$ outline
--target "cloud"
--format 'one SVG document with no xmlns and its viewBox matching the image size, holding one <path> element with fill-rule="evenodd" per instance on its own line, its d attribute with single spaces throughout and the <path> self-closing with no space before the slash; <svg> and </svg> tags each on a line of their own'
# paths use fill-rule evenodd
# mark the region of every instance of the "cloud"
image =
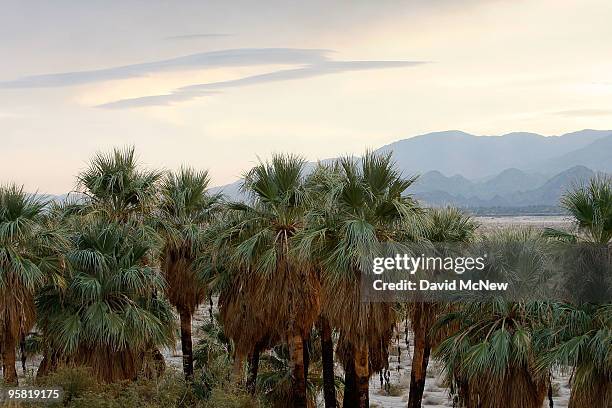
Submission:
<svg viewBox="0 0 612 408">
<path fill-rule="evenodd" d="M 103 81 L 137 77 L 153 73 L 202 68 L 280 64 L 294 65 L 301 64 L 310 64 L 327 61 L 331 50 L 317 49 L 273 48 L 247 48 L 243 49 L 233 49 L 199 53 L 168 59 L 95 70 L 36 75 L 24 77 L 9 81 L 0 82 L 0 88 L 27 88 L 72 86 Z"/>
<path fill-rule="evenodd" d="M 162 72 L 171 72 L 180 70 L 263 65 L 286 65 L 295 67 L 231 80 L 191 85 L 176 89 L 166 94 L 144 96 L 114 101 L 97 106 L 116 109 L 149 106 L 161 106 L 193 99 L 214 94 L 226 89 L 272 82 L 303 79 L 336 73 L 411 66 L 426 63 L 422 61 L 333 61 L 328 57 L 334 51 L 326 49 L 276 48 L 242 48 L 198 53 L 169 59 L 112 67 L 103 69 L 47 74 L 28 76 L 8 81 L 0 82 L 0 88 L 36 88 L 73 86 L 105 81 L 132 78 Z M 170 39 L 194 38 L 226 35 L 225 34 L 193 34 L 169 37 Z"/>
<path fill-rule="evenodd" d="M 328 61 L 298 68 L 275 71 L 263 74 L 255 75 L 232 80 L 191 85 L 179 88 L 167 94 L 124 99 L 100 105 L 97 107 L 114 109 L 166 105 L 193 99 L 226 89 L 259 84 L 282 81 L 304 79 L 330 74 L 366 70 L 415 66 L 426 63 L 425 61 Z"/>
<path fill-rule="evenodd" d="M 608 116 L 612 116 L 612 109 L 577 109 L 573 110 L 567 110 L 555 112 L 553 114 L 558 116 L 575 117 L 589 117 Z"/>
<path fill-rule="evenodd" d="M 194 85 L 187 86 L 179 89 L 180 91 L 187 90 L 218 89 L 259 84 L 261 83 L 308 78 L 328 74 L 350 71 L 368 70 L 375 69 L 412 66 L 424 63 L 419 61 L 329 61 L 323 63 L 301 68 L 291 69 L 251 76 L 234 80 Z"/>
<path fill-rule="evenodd" d="M 214 38 L 227 37 L 232 36 L 232 34 L 222 33 L 204 33 L 200 34 L 190 34 L 170 36 L 164 38 L 164 40 L 190 40 L 195 39 Z"/>
<path fill-rule="evenodd" d="M 180 93 L 175 93 L 155 95 L 124 99 L 96 106 L 99 107 L 112 109 L 127 108 L 131 108 L 151 106 L 166 106 L 178 102 L 190 100 L 199 97 L 217 94 L 220 92 L 216 91 L 205 91 L 193 92 L 185 91 Z"/>
</svg>

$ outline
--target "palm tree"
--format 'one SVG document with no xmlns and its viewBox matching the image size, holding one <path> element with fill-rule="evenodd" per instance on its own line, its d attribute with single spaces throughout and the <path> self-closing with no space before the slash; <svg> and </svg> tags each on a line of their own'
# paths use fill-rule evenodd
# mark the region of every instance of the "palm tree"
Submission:
<svg viewBox="0 0 612 408">
<path fill-rule="evenodd" d="M 527 303 L 498 301 L 487 303 L 476 302 L 467 305 L 443 317 L 442 324 L 458 324 L 457 332 L 441 342 L 433 354 L 442 359 L 448 380 L 460 406 L 490 408 L 505 406 L 528 408 L 541 408 L 547 391 L 548 375 L 537 375 L 534 369 L 536 351 L 532 340 L 534 331 L 541 323 L 542 319 L 538 303 Z"/>
<path fill-rule="evenodd" d="M 557 317 L 554 323 L 556 330 L 550 332 L 547 341 L 551 345 L 540 361 L 540 369 L 550 369 L 554 364 L 561 367 L 568 366 L 573 367 L 572 388 L 569 407 L 574 408 L 583 408 L 595 406 L 608 406 L 612 404 L 612 319 L 612 310 L 609 301 L 603 303 L 580 302 L 576 304 L 556 304 Z M 591 294 L 597 291 L 604 294 L 600 299 L 609 299 L 611 291 L 609 278 L 610 264 L 609 252 L 612 239 L 612 179 L 608 176 L 600 175 L 593 178 L 586 184 L 578 185 L 562 197 L 561 204 L 574 219 L 577 231 L 571 232 L 549 229 L 544 234 L 550 238 L 580 245 L 578 251 L 583 253 L 585 249 L 594 248 L 600 254 L 596 260 L 598 264 L 603 259 L 606 264 L 602 269 L 592 263 L 592 257 L 587 257 L 589 263 L 592 267 L 588 274 L 582 276 L 585 285 L 591 286 Z M 602 248 L 606 252 L 602 255 L 597 248 Z"/>
<path fill-rule="evenodd" d="M 448 309 L 434 326 L 433 333 L 443 328 L 452 334 L 439 343 L 433 354 L 442 360 L 447 380 L 460 405 L 466 407 L 493 408 L 503 406 L 527 408 L 541 408 L 549 381 L 547 372 L 536 369 L 536 357 L 541 351 L 537 339 L 544 323 L 549 321 L 550 308 L 547 303 L 538 299 L 537 288 L 542 287 L 548 278 L 547 271 L 551 261 L 547 251 L 547 243 L 538 231 L 527 229 L 510 229 L 497 232 L 480 238 L 481 252 L 495 258 L 489 265 L 491 275 L 496 274 L 511 287 L 518 288 L 517 295 L 527 292 L 529 296 L 514 302 L 500 296 L 489 299 L 467 299 L 458 307 Z"/>
<path fill-rule="evenodd" d="M 87 197 L 78 213 L 85 215 L 101 216 L 110 221 L 116 221 L 137 230 L 133 233 L 145 235 L 147 240 L 156 241 L 158 246 L 162 239 L 154 228 L 155 218 L 152 213 L 157 207 L 159 196 L 159 183 L 163 175 L 163 171 L 146 169 L 137 159 L 133 145 L 132 147 L 114 148 L 110 153 L 97 153 L 90 162 L 88 167 L 78 175 L 78 186 L 80 193 Z M 165 361 L 159 349 L 150 345 L 153 356 L 156 361 L 157 371 L 162 372 L 165 368 Z M 147 265 L 156 265 L 158 259 L 147 257 L 143 260 Z M 157 298 L 159 294 L 154 290 L 149 296 Z"/>
<path fill-rule="evenodd" d="M 292 255 L 292 239 L 303 226 L 305 192 L 303 181 L 304 159 L 290 155 L 275 155 L 270 162 L 259 164 L 245 175 L 243 189 L 250 197 L 250 203 L 234 203 L 228 205 L 229 213 L 225 218 L 223 231 L 216 237 L 217 252 L 225 256 L 216 255 L 225 261 L 225 269 L 229 271 L 231 284 L 229 290 L 222 292 L 219 302 L 224 328 L 235 344 L 236 368 L 245 356 L 281 340 L 288 345 L 292 384 L 292 406 L 305 407 L 307 402 L 304 360 L 304 339 L 308 336 L 319 313 L 319 287 L 316 273 L 310 268 L 297 262 Z"/>
<path fill-rule="evenodd" d="M 592 178 L 588 183 L 577 185 L 561 197 L 561 205 L 574 220 L 578 233 L 569 232 L 550 228 L 545 229 L 545 235 L 549 237 L 572 242 L 582 241 L 586 242 L 607 245 L 612 239 L 612 177 L 605 175 L 599 175 Z"/>
<path fill-rule="evenodd" d="M 540 371 L 549 371 L 554 368 L 563 370 L 567 367 L 572 367 L 572 386 L 569 408 L 582 408 L 600 406 L 610 406 L 612 402 L 612 338 L 612 305 L 586 304 L 577 305 L 565 304 L 553 304 L 553 318 L 550 324 L 551 329 L 545 330 L 540 341 L 543 352 L 537 366 Z"/>
<path fill-rule="evenodd" d="M 67 287 L 47 287 L 38 299 L 38 306 L 47 312 L 40 322 L 49 346 L 38 373 L 42 375 L 62 362 L 70 362 L 92 366 L 100 379 L 111 381 L 133 378 L 141 370 L 160 372 L 164 366 L 163 357 L 157 347 L 165 344 L 172 338 L 173 316 L 164 297 L 165 281 L 156 263 L 163 241 L 154 228 L 152 214 L 158 199 L 158 183 L 162 175 L 159 171 L 144 170 L 137 161 L 133 148 L 115 149 L 110 153 L 98 153 L 92 160 L 88 168 L 78 175 L 79 199 L 56 209 L 54 215 L 69 228 L 73 247 L 69 254 L 66 275 Z M 148 363 L 149 357 L 156 362 L 150 367 L 143 367 L 143 359 Z M 127 346 L 127 334 L 134 337 Z"/>
<path fill-rule="evenodd" d="M 248 356 L 249 368 L 247 388 L 250 393 L 254 394 L 260 353 L 282 341 L 279 333 L 272 333 L 266 314 L 267 310 L 261 308 L 258 302 L 259 296 L 259 280 L 248 268 L 238 265 L 233 257 L 233 249 L 240 240 L 244 218 L 241 213 L 224 208 L 204 235 L 208 243 L 207 248 L 196 261 L 196 268 L 199 281 L 206 284 L 211 304 L 211 319 L 213 318 L 212 309 L 212 295 L 218 295 L 219 320 L 227 337 L 231 339 L 234 362 L 233 379 L 237 382 L 241 381 L 244 356 Z"/>
<path fill-rule="evenodd" d="M 157 197 L 158 183 L 164 173 L 156 170 L 143 170 L 136 159 L 134 147 L 130 147 L 122 149 L 115 148 L 111 153 L 99 153 L 94 156 L 88 168 L 77 177 L 81 193 L 87 197 L 86 207 L 90 211 L 101 213 L 113 220 L 124 222 L 133 216 L 142 219 L 144 215 L 149 215 L 154 209 Z"/>
<path fill-rule="evenodd" d="M 61 361 L 91 367 L 99 380 L 109 382 L 133 379 L 141 372 L 149 369 L 143 365 L 154 358 L 149 354 L 150 346 L 171 346 L 174 339 L 174 317 L 167 302 L 150 294 L 157 292 L 163 293 L 165 284 L 163 276 L 159 270 L 148 265 L 148 260 L 158 249 L 159 241 L 151 241 L 149 237 L 133 225 L 109 221 L 103 217 L 76 220 L 72 235 L 73 249 L 66 254 L 71 268 L 68 273 L 68 286 L 63 290 L 49 289 L 41 293 L 37 300 L 38 309 L 46 312 L 39 318 L 40 326 L 45 328 L 50 348 Z"/>
<path fill-rule="evenodd" d="M 373 372 L 382 369 L 383 358 L 372 358 L 387 347 L 395 320 L 395 314 L 391 304 L 362 302 L 361 275 L 368 267 L 373 256 L 380 252 L 383 244 L 390 246 L 398 245 L 404 229 L 409 227 L 418 209 L 412 198 L 402 195 L 415 179 L 404 179 L 395 168 L 390 155 L 379 155 L 368 152 L 362 159 L 344 158 L 329 166 L 321 165 L 312 177 L 313 188 L 321 192 L 309 210 L 306 229 L 298 237 L 299 245 L 298 252 L 305 258 L 312 257 L 321 267 L 322 299 L 322 313 L 340 333 L 340 353 L 346 374 L 343 406 L 368 407 L 369 378 Z"/>
<path fill-rule="evenodd" d="M 34 324 L 36 314 L 34 300 L 37 291 L 50 277 L 50 273 L 55 273 L 61 266 L 61 250 L 64 243 L 60 233 L 45 223 L 44 209 L 47 203 L 23 192 L 20 186 L 0 186 L 0 334 L 4 381 L 9 384 L 18 384 L 15 366 L 17 340 L 28 333 Z"/>
<path fill-rule="evenodd" d="M 319 165 L 306 181 L 306 187 L 308 192 L 306 196 L 308 209 L 305 216 L 305 222 L 306 228 L 296 234 L 297 250 L 298 257 L 302 263 L 307 264 L 320 275 L 323 267 L 321 257 L 316 253 L 312 253 L 310 247 L 312 235 L 310 231 L 314 228 L 324 229 L 323 224 L 332 220 L 323 215 L 331 213 L 333 205 L 328 198 L 329 190 L 337 177 L 331 169 Z M 337 385 L 335 370 L 333 329 L 323 309 L 317 323 L 317 329 L 320 335 L 324 402 L 326 408 L 337 408 L 337 395 L 336 391 Z"/>
<path fill-rule="evenodd" d="M 442 312 L 444 305 L 436 302 L 431 302 L 423 300 L 407 304 L 407 311 L 414 337 L 414 349 L 412 357 L 412 363 L 409 398 L 408 403 L 408 408 L 420 408 L 422 399 L 431 349 L 437 345 L 446 334 L 441 331 L 431 333 L 432 328 Z M 422 230 L 422 238 L 434 244 L 465 243 L 472 239 L 477 226 L 471 217 L 454 208 L 445 208 L 443 209 L 430 209 L 426 212 Z"/>
<path fill-rule="evenodd" d="M 213 215 L 219 208 L 220 195 L 207 195 L 209 180 L 208 171 L 198 171 L 188 168 L 183 168 L 177 173 L 168 173 L 162 183 L 158 217 L 158 228 L 165 240 L 161 258 L 161 265 L 166 281 L 166 297 L 177 308 L 180 318 L 182 352 L 184 373 L 188 379 L 193 378 L 192 324 L 192 315 L 205 298 L 207 288 L 196 278 L 195 263 L 203 249 L 203 229 L 210 221 Z"/>
<path fill-rule="evenodd" d="M 257 388 L 260 394 L 269 401 L 271 407 L 287 407 L 286 401 L 290 400 L 292 391 L 291 369 L 288 350 L 283 344 L 275 347 L 268 353 L 262 355 L 262 371 L 257 380 Z M 320 355 L 317 350 L 312 350 L 315 351 L 310 362 L 312 367 L 307 378 L 307 391 L 308 407 L 316 407 L 316 400 L 317 396 L 320 392 Z M 340 380 L 335 378 L 337 386 Z"/>
</svg>

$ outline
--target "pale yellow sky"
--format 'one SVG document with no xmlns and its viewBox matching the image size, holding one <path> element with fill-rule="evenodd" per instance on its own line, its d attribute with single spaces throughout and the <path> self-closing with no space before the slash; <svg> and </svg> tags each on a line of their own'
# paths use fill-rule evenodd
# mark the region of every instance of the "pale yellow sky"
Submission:
<svg viewBox="0 0 612 408">
<path fill-rule="evenodd" d="M 210 169 L 215 185 L 233 181 L 258 159 L 280 151 L 299 152 L 311 160 L 353 153 L 426 132 L 457 129 L 484 136 L 522 130 L 554 135 L 586 128 L 612 129 L 612 2 L 603 0 L 457 1 L 421 1 L 266 3 L 243 1 L 229 5 L 219 2 L 182 2 L 173 8 L 163 3 L 118 2 L 114 5 L 60 1 L 52 7 L 43 3 L 13 2 L 0 17 L 0 183 L 21 182 L 31 191 L 62 193 L 72 189 L 75 176 L 95 151 L 133 143 L 145 164 L 172 169 L 184 164 Z M 174 58 L 198 54 L 185 61 Z"/>
</svg>

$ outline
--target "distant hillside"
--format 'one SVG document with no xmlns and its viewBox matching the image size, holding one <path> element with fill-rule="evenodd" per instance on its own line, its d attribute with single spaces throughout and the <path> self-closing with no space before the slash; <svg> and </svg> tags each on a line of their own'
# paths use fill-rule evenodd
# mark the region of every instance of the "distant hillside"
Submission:
<svg viewBox="0 0 612 408">
<path fill-rule="evenodd" d="M 444 176 L 440 171 L 434 170 L 425 173 L 420 176 L 410 189 L 411 193 L 423 193 L 435 191 L 441 191 L 455 195 L 466 195 L 473 194 L 475 189 L 475 183 L 460 175 L 457 175 L 449 177 Z"/>
<path fill-rule="evenodd" d="M 527 173 L 515 168 L 510 168 L 504 170 L 499 174 L 480 183 L 477 188 L 478 194 L 483 197 L 499 195 L 503 195 L 519 191 L 526 191 L 531 190 L 540 186 L 546 182 L 547 177 L 538 173 Z"/>
<path fill-rule="evenodd" d="M 448 178 L 438 171 L 432 171 L 425 173 L 419 177 L 410 190 L 413 193 L 425 193 L 442 192 L 452 195 L 468 197 L 476 197 L 484 200 L 491 199 L 496 196 L 535 189 L 545 183 L 548 178 L 540 174 L 527 173 L 517 169 L 512 168 L 503 170 L 501 173 L 482 181 L 471 181 L 460 175 L 455 175 Z"/>
<path fill-rule="evenodd" d="M 588 180 L 596 174 L 589 168 L 582 166 L 575 166 L 558 174 L 551 178 L 544 184 L 540 187 L 536 189 L 524 192 L 515 193 L 508 196 L 509 203 L 514 206 L 523 205 L 553 205 L 558 203 L 561 196 L 574 186 Z"/>
<path fill-rule="evenodd" d="M 559 197 L 575 182 L 588 179 L 596 172 L 612 173 L 612 130 L 583 130 L 559 136 L 546 137 L 532 133 L 512 133 L 500 136 L 476 136 L 460 131 L 450 131 L 431 133 L 402 140 L 380 148 L 377 152 L 391 152 L 398 166 L 405 175 L 421 175 L 408 192 L 429 206 L 452 205 L 468 208 L 544 208 L 546 212 L 557 211 Z M 239 189 L 240 181 L 216 188 L 213 191 L 223 191 L 229 199 L 242 199 Z M 308 170 L 314 165 L 309 162 Z"/>
<path fill-rule="evenodd" d="M 528 207 L 543 206 L 554 207 L 558 206 L 560 197 L 575 184 L 586 181 L 594 175 L 593 171 L 583 166 L 575 166 L 554 176 L 537 186 L 527 189 L 519 190 L 519 183 L 517 189 L 513 191 L 506 186 L 507 191 L 503 192 L 500 187 L 495 194 L 496 185 L 493 181 L 497 179 L 507 179 L 507 170 L 496 177 L 484 183 L 474 183 L 471 192 L 458 194 L 443 190 L 433 190 L 428 191 L 416 190 L 412 192 L 417 199 L 428 205 L 439 206 L 453 205 L 466 208 L 519 207 Z M 526 181 L 531 177 L 519 171 L 523 176 L 513 169 L 512 173 L 520 180 Z M 533 181 L 538 180 L 539 176 L 532 176 Z M 484 187 L 489 186 L 489 191 Z M 523 187 L 528 185 L 523 183 Z"/>
<path fill-rule="evenodd" d="M 500 136 L 477 136 L 459 131 L 436 132 L 404 139 L 382 147 L 376 151 L 385 152 L 391 151 L 401 170 L 408 174 L 423 173 L 436 170 L 447 175 L 459 174 L 468 179 L 475 180 L 498 174 L 506 169 L 514 168 L 533 173 L 552 174 L 576 165 L 591 167 L 588 154 L 576 158 L 572 163 L 560 168 L 555 165 L 568 154 L 585 148 L 602 139 L 607 139 L 611 143 L 601 145 L 608 156 L 612 158 L 612 131 L 585 130 L 558 136 L 547 137 L 532 133 L 512 133 Z"/>
<path fill-rule="evenodd" d="M 569 167 L 579 165 L 587 167 L 596 171 L 600 171 L 608 173 L 612 173 L 612 137 L 604 137 L 593 142 L 581 148 L 549 160 L 539 166 L 541 170 L 552 172 L 560 171 Z"/>
</svg>

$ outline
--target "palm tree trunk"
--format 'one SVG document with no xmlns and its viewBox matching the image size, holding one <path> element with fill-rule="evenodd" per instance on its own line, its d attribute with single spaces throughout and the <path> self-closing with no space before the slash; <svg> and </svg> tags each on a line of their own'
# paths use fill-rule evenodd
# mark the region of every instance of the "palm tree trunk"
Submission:
<svg viewBox="0 0 612 408">
<path fill-rule="evenodd" d="M 44 377 L 48 375 L 51 371 L 51 360 L 49 356 L 45 355 L 44 355 L 38 368 L 36 374 L 36 378 L 39 379 Z"/>
<path fill-rule="evenodd" d="M 43 357 L 40 363 L 36 372 L 36 379 L 42 378 L 46 376 L 57 368 L 58 359 L 56 353 L 50 351 L 46 340 L 43 345 Z M 44 328 L 43 333 L 47 332 L 47 328 Z"/>
<path fill-rule="evenodd" d="M 243 356 L 235 355 L 234 360 L 232 372 L 232 381 L 236 384 L 241 384 L 243 381 Z"/>
<path fill-rule="evenodd" d="M 355 371 L 357 382 L 357 386 L 359 398 L 359 408 L 369 408 L 369 364 L 368 345 L 366 344 L 355 349 Z"/>
<path fill-rule="evenodd" d="M 154 368 L 155 372 L 151 374 L 154 374 L 158 379 L 163 374 L 166 368 L 166 361 L 163 355 L 157 346 L 154 346 L 153 350 L 152 351 L 152 355 L 154 366 Z"/>
<path fill-rule="evenodd" d="M 9 385 L 18 385 L 18 379 L 16 369 L 16 339 L 10 331 L 11 330 L 7 330 L 4 334 L 4 343 L 2 349 L 3 374 L 4 378 L 4 382 Z"/>
<path fill-rule="evenodd" d="M 411 378 L 409 395 L 408 408 L 420 408 L 424 391 L 426 375 L 430 352 L 430 347 L 425 328 L 417 325 L 413 328 L 414 332 L 414 347 L 412 363 Z M 420 319 L 416 319 L 418 322 Z"/>
<path fill-rule="evenodd" d="M 209 317 L 211 322 L 215 321 L 214 320 L 213 311 L 213 299 L 211 294 L 209 297 Z"/>
<path fill-rule="evenodd" d="M 553 392 L 552 385 L 551 383 L 548 388 L 548 394 L 549 408 L 554 408 Z"/>
<path fill-rule="evenodd" d="M 257 378 L 259 362 L 260 352 L 260 348 L 258 344 L 256 344 L 253 351 L 249 356 L 248 361 L 248 369 L 249 371 L 247 381 L 247 389 L 250 394 L 254 395 L 256 390 Z"/>
<path fill-rule="evenodd" d="M 192 380 L 194 375 L 192 341 L 192 317 L 190 312 L 186 311 L 180 311 L 181 337 L 181 341 L 183 360 L 183 368 L 186 380 Z"/>
<path fill-rule="evenodd" d="M 327 319 L 322 316 L 320 320 L 321 340 L 323 372 L 323 382 L 324 394 L 325 408 L 336 408 L 337 404 L 336 399 L 335 381 L 334 366 L 333 345 L 331 328 Z"/>
<path fill-rule="evenodd" d="M 310 362 L 310 349 L 311 343 L 310 338 L 306 339 L 303 339 L 303 349 L 304 371 L 304 376 L 307 383 L 308 378 Z"/>
<path fill-rule="evenodd" d="M 551 372 L 550 374 L 549 372 L 548 389 L 547 395 L 549 403 L 549 408 L 554 408 L 553 391 L 553 384 Z"/>
<path fill-rule="evenodd" d="M 304 367 L 304 347 L 302 335 L 295 330 L 290 335 L 288 340 L 290 363 L 290 367 L 292 378 L 292 391 L 293 407 L 298 408 L 307 408 L 306 387 L 306 383 Z"/>
<path fill-rule="evenodd" d="M 26 336 L 25 334 L 21 334 L 20 339 L 20 351 L 21 363 L 24 376 L 26 373 L 27 358 L 26 349 Z"/>
<path fill-rule="evenodd" d="M 355 363 L 354 354 L 355 353 L 351 352 L 347 360 L 345 368 L 345 385 L 344 392 L 343 407 L 357 407 L 359 404 L 359 395 L 357 385 L 357 381 L 355 369 Z"/>
</svg>

